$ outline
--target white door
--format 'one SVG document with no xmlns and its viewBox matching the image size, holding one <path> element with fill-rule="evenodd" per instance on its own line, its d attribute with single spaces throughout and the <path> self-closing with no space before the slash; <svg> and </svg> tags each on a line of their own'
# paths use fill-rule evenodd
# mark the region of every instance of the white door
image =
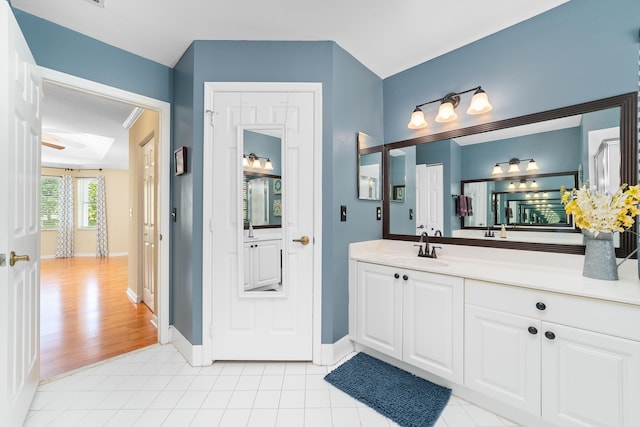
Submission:
<svg viewBox="0 0 640 427">
<path fill-rule="evenodd" d="M 541 321 L 466 304 L 465 312 L 464 376 L 466 386 L 515 407 L 536 415 L 540 415 L 541 389 L 540 379 L 541 371 L 541 353 L 540 349 Z"/>
<path fill-rule="evenodd" d="M 357 342 L 399 359 L 402 359 L 402 317 L 404 274 L 401 269 L 374 264 L 358 263 L 357 268 L 357 309 L 356 332 Z"/>
<path fill-rule="evenodd" d="M 141 159 L 142 163 L 143 207 L 143 219 L 142 270 L 142 276 L 143 290 L 142 301 L 148 306 L 151 311 L 155 312 L 156 267 L 156 187 L 155 137 L 142 146 L 142 154 Z"/>
<path fill-rule="evenodd" d="M 439 164 L 429 165 L 421 164 L 416 166 L 416 212 L 417 235 L 422 234 L 423 230 L 427 232 L 429 236 L 434 236 L 438 229 L 442 234 L 444 227 L 443 174 L 443 165 Z"/>
<path fill-rule="evenodd" d="M 551 331 L 553 339 L 543 338 L 542 414 L 545 419 L 556 425 L 571 427 L 597 426 L 628 427 L 640 425 L 640 390 L 638 378 L 640 378 L 640 343 L 634 341 L 573 328 L 543 322 L 544 333 Z"/>
<path fill-rule="evenodd" d="M 205 229 L 211 232 L 211 248 L 203 248 L 204 263 L 211 262 L 212 268 L 204 267 L 205 281 L 210 281 L 212 290 L 211 337 L 211 352 L 213 360 L 312 360 L 313 353 L 314 218 L 321 213 L 315 208 L 314 167 L 315 144 L 319 144 L 319 85 L 299 84 L 282 84 L 267 83 L 253 85 L 258 89 L 251 91 L 246 84 L 238 85 L 238 91 L 218 89 L 208 85 L 205 97 L 206 109 L 212 112 L 206 126 L 212 125 L 211 139 L 204 142 L 213 146 L 204 150 L 212 155 L 204 158 L 204 168 L 211 171 L 211 186 L 204 185 Z M 282 228 L 254 230 L 256 237 L 269 232 L 275 233 L 282 241 L 282 288 L 277 292 L 245 292 L 241 275 L 245 270 L 243 232 L 241 187 L 242 169 L 242 153 L 238 151 L 242 127 L 260 125 L 280 129 L 283 149 L 282 192 Z M 311 243 L 305 245 L 295 241 L 306 235 Z M 268 206 L 271 213 L 275 212 L 275 206 Z M 273 90 L 259 89 L 270 86 Z M 208 210 L 211 216 L 206 218 Z"/>
<path fill-rule="evenodd" d="M 408 279 L 404 284 L 403 329 L 403 360 L 446 379 L 462 384 L 463 372 L 463 279 L 454 277 L 414 271 L 406 271 Z"/>
<path fill-rule="evenodd" d="M 3 64 L 0 69 L 1 100 L 0 125 L 0 198 L 3 202 L 3 207 L 0 211 L 0 254 L 4 257 L 0 263 L 0 353 L 0 423 L 9 426 L 22 425 L 39 381 L 39 260 L 40 254 L 39 223 L 40 143 L 41 117 L 40 113 L 41 91 L 41 81 L 31 54 L 7 3 L 0 1 L 0 55 Z M 12 255 L 23 257 L 11 265 Z"/>
</svg>

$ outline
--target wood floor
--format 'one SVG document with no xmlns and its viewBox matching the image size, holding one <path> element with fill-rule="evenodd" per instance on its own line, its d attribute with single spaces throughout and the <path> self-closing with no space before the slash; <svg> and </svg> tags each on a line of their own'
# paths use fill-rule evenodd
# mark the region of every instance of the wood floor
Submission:
<svg viewBox="0 0 640 427">
<path fill-rule="evenodd" d="M 157 330 L 151 323 L 152 313 L 144 303 L 133 304 L 126 295 L 128 275 L 127 269 L 128 257 L 105 258 L 82 257 L 58 259 L 45 259 L 41 261 L 41 379 L 47 379 L 62 373 L 153 344 L 157 342 Z"/>
</svg>

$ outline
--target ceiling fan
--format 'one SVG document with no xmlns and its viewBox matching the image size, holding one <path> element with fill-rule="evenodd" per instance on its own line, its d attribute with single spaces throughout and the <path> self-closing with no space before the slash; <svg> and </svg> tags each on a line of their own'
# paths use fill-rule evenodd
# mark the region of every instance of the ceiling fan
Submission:
<svg viewBox="0 0 640 427">
<path fill-rule="evenodd" d="M 62 150 L 66 148 L 67 147 L 57 144 L 59 141 L 58 139 L 50 136 L 43 136 L 41 140 L 41 144 L 44 146 L 58 150 Z"/>
</svg>

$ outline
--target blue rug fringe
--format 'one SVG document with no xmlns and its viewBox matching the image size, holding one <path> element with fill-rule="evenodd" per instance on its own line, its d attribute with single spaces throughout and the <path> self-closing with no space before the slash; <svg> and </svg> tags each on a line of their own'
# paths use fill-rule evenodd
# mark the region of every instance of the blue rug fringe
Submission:
<svg viewBox="0 0 640 427">
<path fill-rule="evenodd" d="M 336 387 L 360 401 L 404 427 L 432 427 L 448 403 L 451 393 L 450 389 L 437 385 L 368 355 L 364 353 L 358 353 L 333 371 L 326 375 L 324 379 Z"/>
</svg>

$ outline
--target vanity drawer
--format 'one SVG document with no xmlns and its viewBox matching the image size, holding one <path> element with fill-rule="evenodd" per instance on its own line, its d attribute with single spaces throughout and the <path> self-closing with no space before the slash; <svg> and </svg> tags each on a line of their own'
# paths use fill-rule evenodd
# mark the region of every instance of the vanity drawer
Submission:
<svg viewBox="0 0 640 427">
<path fill-rule="evenodd" d="M 474 280 L 465 280 L 465 303 L 469 304 L 542 320 L 629 339 L 640 341 L 640 307 L 633 305 L 529 289 L 512 286 Z"/>
</svg>

